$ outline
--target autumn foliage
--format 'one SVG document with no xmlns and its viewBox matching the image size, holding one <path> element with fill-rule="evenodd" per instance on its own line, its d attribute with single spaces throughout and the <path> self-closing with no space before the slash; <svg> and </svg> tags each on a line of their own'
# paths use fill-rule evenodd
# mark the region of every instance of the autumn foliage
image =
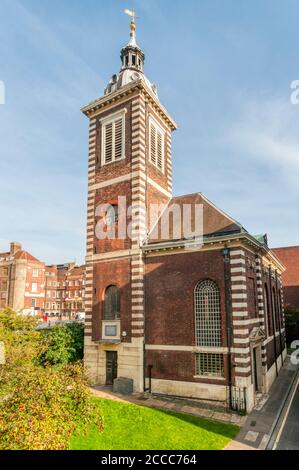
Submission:
<svg viewBox="0 0 299 470">
<path fill-rule="evenodd" d="M 38 364 L 37 358 L 44 350 L 44 339 L 35 329 L 35 320 L 29 317 L 19 316 L 10 310 L 0 311 L 0 341 L 5 343 L 6 363 L 0 366 L 0 450 L 59 450 L 68 449 L 71 436 L 80 421 L 80 428 L 82 432 L 92 423 L 100 429 L 102 428 L 102 419 L 91 398 L 82 363 L 78 362 L 53 366 L 48 365 L 42 366 Z"/>
</svg>

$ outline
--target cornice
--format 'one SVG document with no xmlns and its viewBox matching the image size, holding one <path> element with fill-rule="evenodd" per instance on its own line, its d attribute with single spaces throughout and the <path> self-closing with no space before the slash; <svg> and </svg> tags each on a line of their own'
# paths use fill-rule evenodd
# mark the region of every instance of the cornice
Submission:
<svg viewBox="0 0 299 470">
<path fill-rule="evenodd" d="M 88 118 L 92 118 L 109 105 L 116 103 L 126 96 L 130 96 L 136 91 L 144 96 L 144 97 L 166 121 L 168 123 L 172 130 L 176 130 L 178 126 L 167 111 L 154 94 L 144 82 L 142 79 L 131 83 L 112 93 L 102 97 L 90 103 L 86 106 L 81 109 L 81 110 Z"/>
<path fill-rule="evenodd" d="M 190 250 L 185 250 L 186 246 L 186 242 L 184 240 L 174 241 L 169 241 L 152 244 L 143 245 L 142 250 L 146 253 L 163 252 L 170 251 L 180 253 L 205 250 L 219 246 L 219 249 L 223 249 L 225 245 L 229 248 L 230 244 L 241 242 L 249 247 L 254 248 L 255 254 L 260 254 L 266 258 L 270 264 L 274 265 L 277 270 L 281 273 L 285 271 L 285 267 L 274 254 L 271 249 L 262 244 L 250 234 L 246 232 L 214 237 L 208 237 L 204 238 L 203 243 L 196 248 L 196 242 L 194 242 L 194 246 L 190 245 Z"/>
</svg>

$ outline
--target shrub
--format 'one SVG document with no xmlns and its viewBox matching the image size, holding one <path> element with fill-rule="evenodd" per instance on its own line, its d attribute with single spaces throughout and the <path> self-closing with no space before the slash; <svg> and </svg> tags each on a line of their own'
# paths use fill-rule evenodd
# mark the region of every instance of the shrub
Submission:
<svg viewBox="0 0 299 470">
<path fill-rule="evenodd" d="M 289 329 L 297 327 L 299 324 L 299 314 L 297 310 L 291 306 L 287 304 L 284 310 L 286 327 L 291 328 Z"/>
<path fill-rule="evenodd" d="M 87 425 L 94 424 L 100 431 L 102 427 L 101 417 L 90 396 L 82 365 L 78 363 L 59 368 L 32 366 L 22 372 L 10 392 L 10 395 L 0 402 L 0 450 L 61 450 L 68 449 L 71 436 L 79 421 L 84 430 Z"/>
<path fill-rule="evenodd" d="M 0 312 L 0 341 L 4 342 L 5 356 L 5 365 L 0 367 L 1 372 L 0 379 L 0 399 L 1 397 L 1 393 L 4 394 L 7 387 L 11 386 L 18 378 L 19 373 L 25 368 L 32 364 L 41 347 L 40 338 L 40 334 L 35 331 L 36 323 L 35 319 L 31 317 L 18 315 L 10 309 L 6 309 Z"/>
<path fill-rule="evenodd" d="M 42 343 L 41 350 L 37 358 L 38 363 L 41 365 L 51 365 L 66 364 L 80 360 L 83 358 L 84 337 L 84 328 L 82 324 L 74 323 L 70 324 L 66 324 L 57 326 L 49 330 L 41 332 L 42 338 Z"/>
<path fill-rule="evenodd" d="M 73 335 L 66 335 L 66 329 L 57 328 L 52 341 L 35 330 L 37 324 L 33 318 L 18 315 L 10 309 L 6 309 L 0 313 L 0 341 L 4 342 L 5 347 L 6 363 L 0 367 L 0 450 L 60 450 L 68 448 L 71 435 L 80 421 L 80 428 L 92 424 L 102 430 L 102 421 L 98 410 L 92 401 L 82 362 L 68 364 L 63 363 L 77 358 L 82 347 L 78 347 L 83 329 L 79 325 L 74 328 L 67 328 L 67 333 L 71 331 Z M 48 359 L 45 348 L 47 344 L 56 344 L 56 349 L 64 351 L 55 356 L 54 351 Z M 59 349 L 58 344 L 60 338 L 64 346 Z M 61 365 L 53 367 L 49 358 L 52 358 L 52 363 Z M 37 363 L 43 356 L 42 366 Z"/>
<path fill-rule="evenodd" d="M 290 344 L 293 340 L 297 340 L 298 339 L 299 329 L 299 313 L 296 309 L 289 305 L 286 305 L 285 309 L 284 310 L 285 315 L 286 335 L 287 343 Z"/>
</svg>

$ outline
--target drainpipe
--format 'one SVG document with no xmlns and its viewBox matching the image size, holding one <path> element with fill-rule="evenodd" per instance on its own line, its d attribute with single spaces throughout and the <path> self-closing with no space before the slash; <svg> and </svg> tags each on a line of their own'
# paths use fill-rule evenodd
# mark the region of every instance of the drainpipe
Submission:
<svg viewBox="0 0 299 470">
<path fill-rule="evenodd" d="M 146 345 L 144 340 L 143 347 L 143 389 L 145 393 L 146 391 L 147 393 L 148 389 L 146 386 Z M 145 330 L 144 333 L 145 335 Z"/>
<path fill-rule="evenodd" d="M 148 390 L 151 395 L 152 389 L 152 371 L 153 365 L 149 365 L 148 367 L 149 375 L 149 386 Z"/>
<path fill-rule="evenodd" d="M 233 367 L 232 360 L 232 355 L 231 351 L 233 338 L 232 337 L 232 323 L 231 300 L 231 287 L 230 264 L 230 249 L 226 247 L 223 251 L 224 263 L 224 268 L 225 290 L 225 300 L 226 326 L 227 339 L 228 355 L 228 373 L 229 395 L 229 404 L 231 410 L 232 408 L 232 371 Z"/>
<path fill-rule="evenodd" d="M 277 311 L 279 315 L 279 333 L 280 347 L 281 365 L 283 365 L 282 346 L 281 324 L 282 314 L 281 305 L 279 301 L 278 290 L 278 279 L 277 268 L 275 271 L 276 290 L 277 299 L 276 305 Z"/>
<path fill-rule="evenodd" d="M 276 372 L 276 376 L 278 376 L 277 354 L 276 341 L 276 337 L 275 332 L 276 334 L 275 328 L 275 324 L 274 317 L 275 313 L 273 310 L 273 300 L 272 281 L 272 275 L 271 266 L 269 266 L 269 275 L 270 295 L 271 306 L 272 320 L 272 324 L 274 339 L 274 348 L 275 362 Z"/>
</svg>

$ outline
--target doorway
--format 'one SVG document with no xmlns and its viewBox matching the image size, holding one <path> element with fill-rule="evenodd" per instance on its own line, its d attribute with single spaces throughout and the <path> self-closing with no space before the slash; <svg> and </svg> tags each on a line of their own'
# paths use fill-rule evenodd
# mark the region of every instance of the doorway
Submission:
<svg viewBox="0 0 299 470">
<path fill-rule="evenodd" d="M 257 363 L 257 359 L 256 348 L 254 348 L 253 351 L 253 370 L 254 388 L 255 392 L 259 391 L 258 390 L 258 380 Z"/>
<path fill-rule="evenodd" d="M 261 348 L 262 347 L 258 346 L 257 347 L 253 347 L 252 353 L 252 357 L 253 361 L 252 360 L 253 366 L 253 377 L 254 391 L 257 392 L 261 392 L 262 390 L 262 363 Z"/>
<path fill-rule="evenodd" d="M 114 379 L 118 378 L 117 377 L 117 352 L 111 351 L 106 351 L 106 385 L 113 385 Z"/>
</svg>

